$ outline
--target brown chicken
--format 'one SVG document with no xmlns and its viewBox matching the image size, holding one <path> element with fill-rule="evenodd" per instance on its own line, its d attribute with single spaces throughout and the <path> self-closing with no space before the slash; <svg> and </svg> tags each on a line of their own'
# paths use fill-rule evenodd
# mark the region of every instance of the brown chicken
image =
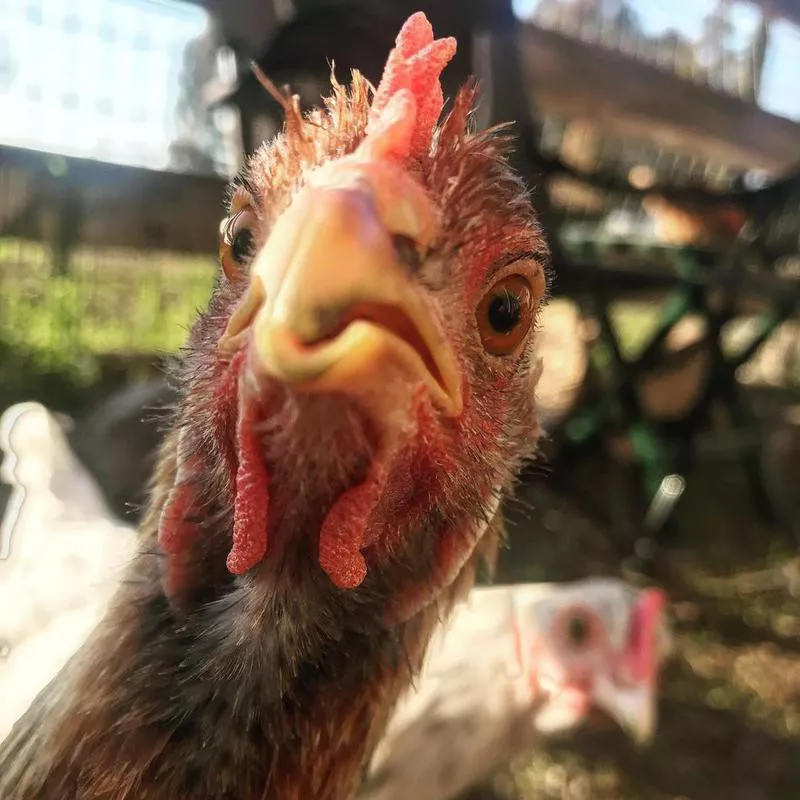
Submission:
<svg viewBox="0 0 800 800">
<path fill-rule="evenodd" d="M 336 84 L 325 108 L 302 119 L 294 99 L 287 99 L 284 133 L 258 151 L 234 186 L 221 232 L 222 272 L 208 308 L 192 328 L 177 377 L 182 394 L 173 429 L 163 444 L 139 538 L 139 550 L 101 624 L 15 726 L 0 749 L 0 796 L 5 800 L 113 799 L 339 800 L 350 797 L 397 698 L 421 664 L 427 642 L 440 619 L 471 583 L 481 555 L 490 559 L 501 528 L 499 507 L 538 434 L 533 394 L 538 370 L 532 351 L 535 317 L 545 291 L 546 249 L 523 184 L 507 165 L 508 138 L 497 131 L 477 133 L 470 126 L 475 86 L 462 88 L 442 124 L 439 74 L 456 49 L 454 39 L 435 40 L 424 14 L 414 14 L 403 27 L 372 101 L 366 81 L 356 73 L 348 90 Z"/>
</svg>

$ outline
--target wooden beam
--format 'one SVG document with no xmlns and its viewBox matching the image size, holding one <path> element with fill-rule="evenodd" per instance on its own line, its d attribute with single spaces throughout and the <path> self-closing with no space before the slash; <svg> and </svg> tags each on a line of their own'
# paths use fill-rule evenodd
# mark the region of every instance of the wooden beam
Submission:
<svg viewBox="0 0 800 800">
<path fill-rule="evenodd" d="M 57 156 L 37 151 L 1 146 L 0 151 L 0 188 L 7 186 L 14 189 L 0 196 L 0 236 L 46 239 L 50 219 L 63 212 L 65 194 L 80 210 L 74 239 L 82 245 L 170 251 L 213 255 L 216 251 L 219 223 L 223 215 L 223 204 L 226 182 L 222 177 L 187 175 L 123 166 L 84 159 Z"/>
<path fill-rule="evenodd" d="M 775 174 L 783 172 L 800 162 L 800 125 L 764 111 L 753 104 L 703 86 L 691 83 L 675 75 L 623 54 L 526 23 L 520 26 L 520 55 L 531 102 L 541 111 L 573 118 L 587 118 L 611 134 L 651 139 L 664 148 L 682 151 L 742 168 L 760 168 Z"/>
</svg>

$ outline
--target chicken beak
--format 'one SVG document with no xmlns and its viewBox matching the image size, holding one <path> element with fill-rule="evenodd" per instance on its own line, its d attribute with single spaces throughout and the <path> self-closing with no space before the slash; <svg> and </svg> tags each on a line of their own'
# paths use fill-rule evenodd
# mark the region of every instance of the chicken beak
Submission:
<svg viewBox="0 0 800 800">
<path fill-rule="evenodd" d="M 403 215 L 402 224 L 387 225 L 385 197 L 377 199 L 368 182 L 360 179 L 325 185 L 310 185 L 301 190 L 277 221 L 251 269 L 249 286 L 219 345 L 222 350 L 240 347 L 244 334 L 250 338 L 251 366 L 255 372 L 302 391 L 362 393 L 375 392 L 375 386 L 398 376 L 408 385 L 423 384 L 436 404 L 449 416 L 458 416 L 462 409 L 460 369 L 431 302 L 414 282 L 414 266 L 403 262 L 395 243 L 398 232 L 405 242 L 419 240 L 413 235 L 424 226 L 425 207 L 399 196 L 393 210 Z"/>
<path fill-rule="evenodd" d="M 613 718 L 631 737 L 637 745 L 642 746 L 650 742 L 655 732 L 657 721 L 657 702 L 658 674 L 660 665 L 669 654 L 671 641 L 664 619 L 664 612 L 667 602 L 667 596 L 659 589 L 649 588 L 641 591 L 633 609 L 628 639 L 621 661 L 621 675 L 611 676 L 603 674 L 596 679 L 593 689 L 593 702 Z"/>
<path fill-rule="evenodd" d="M 655 683 L 651 682 L 624 687 L 607 675 L 601 675 L 595 679 L 591 687 L 557 686 L 550 690 L 546 699 L 536 713 L 536 726 L 538 730 L 550 734 L 576 727 L 589 715 L 592 707 L 603 712 L 621 728 L 639 746 L 644 746 L 651 741 L 656 729 L 657 719 L 657 696 Z M 540 687 L 547 688 L 547 681 L 540 677 Z"/>
<path fill-rule="evenodd" d="M 593 701 L 597 707 L 609 715 L 631 738 L 637 746 L 644 746 L 651 741 L 656 730 L 657 716 L 657 701 L 655 685 L 649 682 L 628 687 L 619 685 L 607 677 L 603 676 L 596 681 L 593 691 Z"/>
</svg>

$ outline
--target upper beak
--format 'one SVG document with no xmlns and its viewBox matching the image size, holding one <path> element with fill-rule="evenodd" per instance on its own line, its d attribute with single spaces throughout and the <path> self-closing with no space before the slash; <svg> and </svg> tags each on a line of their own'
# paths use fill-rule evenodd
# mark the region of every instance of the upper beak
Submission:
<svg viewBox="0 0 800 800">
<path fill-rule="evenodd" d="M 430 236 L 430 204 L 423 195 L 405 192 L 384 181 L 377 189 L 367 171 L 350 169 L 343 179 L 317 181 L 299 191 L 288 208 L 281 214 L 251 268 L 248 290 L 219 343 L 222 350 L 232 350 L 241 345 L 246 335 L 251 342 L 251 365 L 254 370 L 304 391 L 370 392 L 390 374 L 415 385 L 423 384 L 436 404 L 449 416 L 458 416 L 462 409 L 461 380 L 457 360 L 429 301 L 414 282 L 414 266 L 404 262 L 397 250 L 396 236 L 415 242 Z"/>
</svg>

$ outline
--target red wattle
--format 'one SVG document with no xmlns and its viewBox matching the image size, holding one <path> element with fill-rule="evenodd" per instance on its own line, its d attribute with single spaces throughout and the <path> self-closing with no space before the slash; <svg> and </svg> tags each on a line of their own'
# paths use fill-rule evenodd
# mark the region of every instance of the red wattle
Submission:
<svg viewBox="0 0 800 800">
<path fill-rule="evenodd" d="M 192 483 L 188 482 L 175 485 L 170 491 L 168 498 L 161 515 L 158 533 L 159 544 L 164 553 L 171 556 L 179 554 L 189 549 L 196 535 L 197 526 L 186 519 L 195 505 L 196 497 L 196 490 Z"/>
<path fill-rule="evenodd" d="M 373 468 L 364 483 L 347 490 L 333 506 L 322 523 L 319 538 L 319 564 L 337 587 L 345 589 L 357 588 L 362 582 L 367 572 L 366 562 L 360 551 L 364 543 L 366 525 L 379 499 L 385 484 L 385 472 L 379 468 Z"/>
<path fill-rule="evenodd" d="M 171 598 L 181 595 L 187 587 L 189 579 L 187 574 L 188 554 L 198 534 L 198 526 L 188 519 L 195 506 L 197 498 L 196 488 L 190 481 L 173 486 L 161 515 L 158 532 L 158 542 L 166 556 L 162 574 L 162 582 L 166 595 Z"/>
<path fill-rule="evenodd" d="M 238 464 L 235 484 L 234 517 L 232 547 L 226 561 L 227 568 L 233 574 L 243 574 L 256 565 L 265 557 L 268 548 L 267 527 L 269 498 L 268 489 L 269 478 L 264 460 L 262 443 L 254 427 L 260 420 L 258 403 L 248 396 L 246 392 L 240 389 L 240 399 L 236 433 Z"/>
</svg>

